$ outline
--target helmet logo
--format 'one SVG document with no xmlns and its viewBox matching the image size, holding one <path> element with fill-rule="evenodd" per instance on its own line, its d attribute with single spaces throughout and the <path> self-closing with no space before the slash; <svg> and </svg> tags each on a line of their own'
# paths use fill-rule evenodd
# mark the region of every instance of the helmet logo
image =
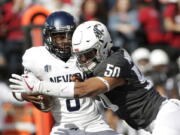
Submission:
<svg viewBox="0 0 180 135">
<path fill-rule="evenodd" d="M 94 29 L 93 29 L 96 36 L 99 40 L 101 42 L 103 42 L 104 31 L 101 26 L 100 24 L 96 24 L 94 27 Z"/>
</svg>

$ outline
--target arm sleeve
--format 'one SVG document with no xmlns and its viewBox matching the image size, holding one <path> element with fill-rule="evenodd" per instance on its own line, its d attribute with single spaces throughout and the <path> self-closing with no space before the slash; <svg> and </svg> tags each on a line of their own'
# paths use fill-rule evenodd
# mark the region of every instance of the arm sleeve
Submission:
<svg viewBox="0 0 180 135">
<path fill-rule="evenodd" d="M 42 94 L 53 96 L 64 98 L 73 98 L 74 96 L 74 87 L 75 83 L 73 82 L 66 82 L 54 83 L 46 81 L 41 81 L 38 89 L 38 92 Z"/>
<path fill-rule="evenodd" d="M 40 73 L 41 72 L 37 69 L 41 69 L 39 67 L 39 58 L 41 54 L 38 52 L 42 51 L 34 47 L 33 47 L 27 50 L 26 51 L 23 56 L 22 59 L 22 64 L 24 68 L 24 72 L 31 72 L 35 74 L 37 77 Z"/>
</svg>

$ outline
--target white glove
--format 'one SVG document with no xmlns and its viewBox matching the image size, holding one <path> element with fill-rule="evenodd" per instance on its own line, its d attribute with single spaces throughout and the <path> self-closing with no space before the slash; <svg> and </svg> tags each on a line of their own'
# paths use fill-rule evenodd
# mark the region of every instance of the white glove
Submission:
<svg viewBox="0 0 180 135">
<path fill-rule="evenodd" d="M 9 80 L 11 84 L 10 85 L 9 87 L 12 89 L 12 92 L 19 93 L 36 94 L 43 94 L 51 96 L 62 97 L 74 97 L 74 82 L 68 82 L 54 83 L 47 81 L 41 81 L 31 73 L 29 73 L 21 76 L 16 74 L 12 74 L 12 76 Z"/>
<path fill-rule="evenodd" d="M 11 84 L 9 86 L 12 90 L 12 92 L 21 93 L 29 93 L 27 94 L 34 93 L 38 93 L 39 86 L 40 84 L 40 80 L 37 78 L 32 74 L 31 74 L 27 73 L 29 74 L 24 74 L 21 76 L 16 74 L 12 74 L 12 76 L 9 80 Z"/>
</svg>

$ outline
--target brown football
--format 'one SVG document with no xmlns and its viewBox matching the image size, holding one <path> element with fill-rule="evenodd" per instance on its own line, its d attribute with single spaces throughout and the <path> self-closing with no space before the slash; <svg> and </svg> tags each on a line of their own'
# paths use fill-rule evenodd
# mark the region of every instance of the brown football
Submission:
<svg viewBox="0 0 180 135">
<path fill-rule="evenodd" d="M 41 111 L 46 112 L 52 111 L 51 110 L 54 106 L 55 105 L 54 98 L 51 96 L 40 94 L 29 94 L 23 93 L 22 95 L 23 99 L 27 101 L 32 103 L 35 107 Z"/>
<path fill-rule="evenodd" d="M 33 103 L 34 106 L 41 111 L 46 112 L 47 112 L 51 111 L 55 104 L 54 105 L 54 100 L 52 96 L 50 96 L 39 94 L 41 95 L 37 95 L 37 98 L 41 98 L 40 99 L 39 103 Z"/>
</svg>

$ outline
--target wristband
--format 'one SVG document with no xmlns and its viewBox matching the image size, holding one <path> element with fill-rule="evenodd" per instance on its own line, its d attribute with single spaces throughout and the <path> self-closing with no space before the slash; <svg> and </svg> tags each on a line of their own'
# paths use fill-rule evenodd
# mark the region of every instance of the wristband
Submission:
<svg viewBox="0 0 180 135">
<path fill-rule="evenodd" d="M 107 80 L 106 80 L 102 77 L 95 77 L 97 78 L 103 82 L 106 86 L 107 87 L 107 91 L 110 91 L 110 86 Z"/>
</svg>

